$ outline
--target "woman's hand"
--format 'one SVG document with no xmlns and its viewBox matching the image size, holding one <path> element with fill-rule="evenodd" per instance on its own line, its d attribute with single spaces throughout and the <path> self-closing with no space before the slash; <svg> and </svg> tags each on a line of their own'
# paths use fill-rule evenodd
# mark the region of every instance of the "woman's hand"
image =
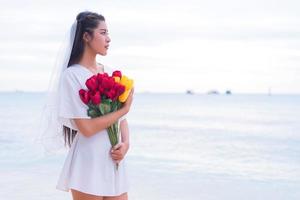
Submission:
<svg viewBox="0 0 300 200">
<path fill-rule="evenodd" d="M 118 163 L 124 158 L 129 148 L 129 144 L 127 143 L 122 142 L 118 144 L 113 148 L 111 150 L 111 155 L 112 159 L 116 161 Z"/>
<path fill-rule="evenodd" d="M 123 105 L 123 107 L 126 111 L 126 113 L 129 112 L 131 105 L 133 100 L 134 88 L 132 88 L 127 98 L 127 99 Z"/>
</svg>

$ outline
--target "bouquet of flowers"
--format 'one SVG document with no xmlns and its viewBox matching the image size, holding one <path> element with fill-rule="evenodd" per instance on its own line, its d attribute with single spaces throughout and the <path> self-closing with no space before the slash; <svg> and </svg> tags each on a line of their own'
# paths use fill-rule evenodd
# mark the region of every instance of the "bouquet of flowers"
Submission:
<svg viewBox="0 0 300 200">
<path fill-rule="evenodd" d="M 87 115 L 93 118 L 98 117 L 117 110 L 121 108 L 123 104 L 126 100 L 133 86 L 133 80 L 124 75 L 122 75 L 121 71 L 118 70 L 113 72 L 111 76 L 106 73 L 101 74 L 101 73 L 94 75 L 86 80 L 86 85 L 89 90 L 79 89 L 79 95 L 81 99 L 88 106 Z M 108 135 L 113 148 L 119 141 L 119 125 L 118 127 L 119 120 L 107 128 Z M 118 162 L 116 166 L 118 170 Z"/>
</svg>

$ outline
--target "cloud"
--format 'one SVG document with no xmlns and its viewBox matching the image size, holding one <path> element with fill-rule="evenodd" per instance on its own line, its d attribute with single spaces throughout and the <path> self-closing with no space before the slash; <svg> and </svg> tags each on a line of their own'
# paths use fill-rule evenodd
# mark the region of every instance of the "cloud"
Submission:
<svg viewBox="0 0 300 200">
<path fill-rule="evenodd" d="M 31 1 L 10 1 L 0 8 L 1 15 L 0 22 L 3 31 L 0 32 L 0 67 L 1 89 L 35 89 L 36 84 L 40 86 L 39 90 L 47 85 L 46 81 L 52 70 L 59 46 L 63 40 L 65 34 L 79 11 L 90 10 L 102 13 L 106 18 L 112 40 L 109 55 L 105 57 L 98 56 L 98 60 L 108 65 L 120 67 L 137 79 L 140 90 L 146 90 L 181 91 L 191 86 L 200 91 L 205 91 L 211 88 L 222 88 L 229 87 L 239 91 L 264 91 L 270 85 L 280 88 L 280 92 L 291 91 L 300 92 L 300 81 L 293 76 L 299 71 L 300 37 L 300 18 L 298 10 L 300 2 L 291 0 L 284 1 L 274 0 L 257 1 L 220 0 L 202 1 L 191 0 L 185 1 L 169 1 L 165 0 L 143 1 L 132 0 L 128 1 L 95 1 L 86 2 L 80 1 L 53 1 L 49 2 Z M 13 82 L 17 77 L 23 80 L 11 88 L 5 81 Z M 156 77 L 156 83 L 151 83 L 152 77 Z M 167 81 L 163 81 L 166 75 L 171 76 Z M 26 74 L 20 78 L 17 73 Z M 181 79 L 185 84 L 177 82 Z"/>
</svg>

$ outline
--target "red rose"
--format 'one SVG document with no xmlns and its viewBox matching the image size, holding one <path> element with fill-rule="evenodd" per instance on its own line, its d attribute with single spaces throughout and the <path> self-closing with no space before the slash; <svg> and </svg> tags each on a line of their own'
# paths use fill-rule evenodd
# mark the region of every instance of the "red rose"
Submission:
<svg viewBox="0 0 300 200">
<path fill-rule="evenodd" d="M 79 94 L 82 101 L 86 104 L 88 104 L 90 100 L 90 98 L 89 94 L 86 90 L 82 89 L 80 91 L 79 89 Z"/>
<path fill-rule="evenodd" d="M 97 75 L 94 75 L 86 81 L 86 85 L 88 89 L 92 91 L 96 91 L 97 87 L 98 89 L 98 84 Z"/>
<path fill-rule="evenodd" d="M 112 75 L 114 77 L 120 77 L 121 79 L 122 75 L 121 71 L 117 70 L 113 72 Z"/>
<path fill-rule="evenodd" d="M 92 92 L 90 96 L 91 100 L 93 103 L 93 104 L 97 105 L 101 103 L 101 96 L 99 91 L 95 91 L 97 92 Z"/>
</svg>

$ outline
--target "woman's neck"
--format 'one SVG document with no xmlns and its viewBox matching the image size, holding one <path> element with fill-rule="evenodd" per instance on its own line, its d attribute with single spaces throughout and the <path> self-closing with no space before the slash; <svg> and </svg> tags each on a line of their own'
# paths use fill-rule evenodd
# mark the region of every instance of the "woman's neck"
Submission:
<svg viewBox="0 0 300 200">
<path fill-rule="evenodd" d="M 83 53 L 83 54 L 78 64 L 82 65 L 90 69 L 95 69 L 95 71 L 98 67 L 97 66 L 96 58 L 96 54 L 92 52 L 87 48 Z"/>
</svg>

